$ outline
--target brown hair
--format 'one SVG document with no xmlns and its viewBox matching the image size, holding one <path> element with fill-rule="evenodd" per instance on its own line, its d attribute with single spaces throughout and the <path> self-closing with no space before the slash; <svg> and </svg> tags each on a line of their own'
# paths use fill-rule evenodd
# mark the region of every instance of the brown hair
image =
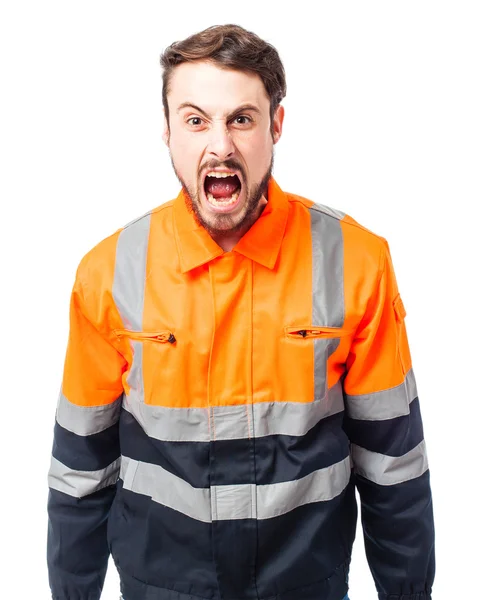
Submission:
<svg viewBox="0 0 479 600">
<path fill-rule="evenodd" d="M 208 60 L 222 67 L 256 74 L 261 78 L 270 101 L 270 111 L 271 129 L 273 129 L 273 120 L 276 109 L 286 94 L 285 71 L 277 50 L 270 44 L 251 32 L 238 25 L 228 24 L 212 26 L 183 40 L 175 42 L 166 48 L 160 58 L 160 63 L 163 69 L 163 81 L 162 98 L 166 119 L 169 124 L 169 110 L 167 100 L 167 95 L 172 74 L 175 67 L 181 63 Z"/>
</svg>

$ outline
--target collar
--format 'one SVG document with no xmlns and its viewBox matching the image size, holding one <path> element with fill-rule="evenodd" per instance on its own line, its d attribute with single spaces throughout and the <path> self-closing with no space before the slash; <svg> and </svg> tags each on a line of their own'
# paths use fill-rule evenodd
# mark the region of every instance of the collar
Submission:
<svg viewBox="0 0 479 600">
<path fill-rule="evenodd" d="M 239 241 L 232 251 L 239 253 L 270 269 L 274 269 L 284 234 L 288 217 L 289 207 L 288 199 L 272 176 L 269 182 L 267 191 L 268 201 L 260 216 L 248 231 Z M 187 210 L 184 192 L 182 189 L 173 203 L 175 227 L 175 234 L 182 273 L 185 273 L 212 260 L 226 252 L 215 242 L 204 228 L 196 223 L 193 215 Z"/>
</svg>

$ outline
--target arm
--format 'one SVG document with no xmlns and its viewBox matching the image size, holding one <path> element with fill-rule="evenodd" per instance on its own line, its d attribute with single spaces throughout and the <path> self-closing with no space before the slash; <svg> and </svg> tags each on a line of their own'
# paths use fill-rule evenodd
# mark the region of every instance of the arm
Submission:
<svg viewBox="0 0 479 600">
<path fill-rule="evenodd" d="M 405 312 L 398 290 L 392 262 L 387 242 L 384 242 L 376 289 L 371 297 L 365 314 L 358 328 L 347 362 L 344 383 L 346 409 L 345 428 L 351 442 L 351 453 L 361 505 L 361 512 L 366 554 L 380 600 L 429 600 L 435 571 L 433 511 L 427 459 L 418 397 L 404 321 Z"/>
<path fill-rule="evenodd" d="M 107 541 L 107 518 L 114 495 L 119 472 L 120 456 L 118 433 L 118 420 L 123 389 L 121 378 L 124 367 L 124 359 L 99 331 L 100 309 L 94 308 L 91 296 L 87 306 L 81 279 L 78 272 L 70 302 L 70 329 L 61 390 L 57 406 L 51 467 L 49 472 L 48 529 L 47 551 L 50 585 L 54 600 L 99 600 L 107 568 L 109 552 Z"/>
</svg>

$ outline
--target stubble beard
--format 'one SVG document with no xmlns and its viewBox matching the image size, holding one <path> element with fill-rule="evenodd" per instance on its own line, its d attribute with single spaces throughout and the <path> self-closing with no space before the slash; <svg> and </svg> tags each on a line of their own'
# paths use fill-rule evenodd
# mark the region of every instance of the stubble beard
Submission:
<svg viewBox="0 0 479 600">
<path fill-rule="evenodd" d="M 170 152 L 170 157 L 173 169 L 182 187 L 184 193 L 186 206 L 188 210 L 194 217 L 197 224 L 201 226 L 213 237 L 219 236 L 240 231 L 246 232 L 251 227 L 258 217 L 258 206 L 263 195 L 266 196 L 269 181 L 272 175 L 274 159 L 274 152 L 272 152 L 271 161 L 269 166 L 261 181 L 250 190 L 244 182 L 246 189 L 241 191 L 246 194 L 246 201 L 241 215 L 217 214 L 204 217 L 199 194 L 201 182 L 198 177 L 198 192 L 196 193 L 188 187 L 177 171 L 172 157 Z M 213 165 L 207 165 L 211 168 L 222 166 L 227 168 L 240 170 L 243 175 L 243 181 L 245 181 L 243 169 L 233 161 L 227 161 Z"/>
</svg>

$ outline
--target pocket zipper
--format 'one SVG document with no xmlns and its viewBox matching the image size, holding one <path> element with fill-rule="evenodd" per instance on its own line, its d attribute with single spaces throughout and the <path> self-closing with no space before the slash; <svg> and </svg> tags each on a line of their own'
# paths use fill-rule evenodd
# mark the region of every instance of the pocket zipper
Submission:
<svg viewBox="0 0 479 600">
<path fill-rule="evenodd" d="M 307 338 L 311 339 L 316 338 L 327 338 L 342 337 L 346 336 L 353 331 L 334 327 L 309 327 L 301 329 L 297 327 L 286 327 L 285 330 L 288 337 L 297 338 Z"/>
<path fill-rule="evenodd" d="M 119 338 L 126 337 L 132 340 L 139 341 L 151 341 L 159 343 L 168 343 L 173 344 L 177 341 L 173 333 L 169 331 L 151 332 L 142 332 L 126 330 L 114 330 L 115 335 Z"/>
</svg>

